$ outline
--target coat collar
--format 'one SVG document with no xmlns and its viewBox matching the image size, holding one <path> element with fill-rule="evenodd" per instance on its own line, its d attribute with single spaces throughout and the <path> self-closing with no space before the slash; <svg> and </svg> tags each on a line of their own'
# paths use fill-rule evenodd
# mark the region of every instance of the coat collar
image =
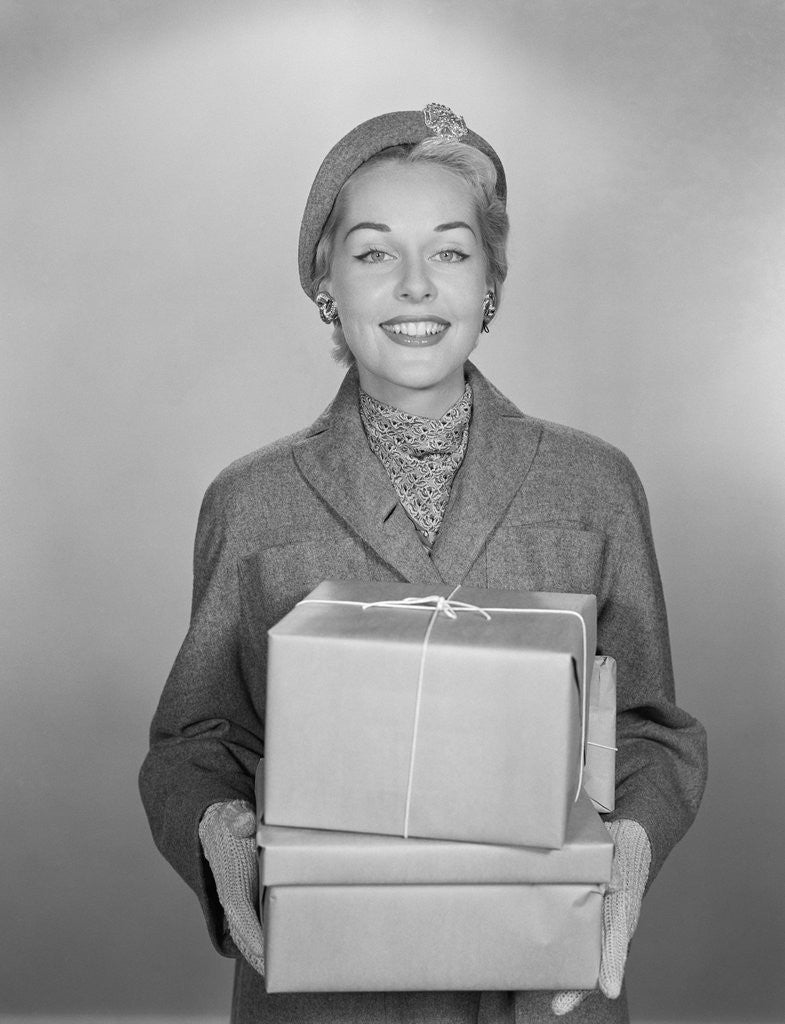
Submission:
<svg viewBox="0 0 785 1024">
<path fill-rule="evenodd" d="M 522 414 L 468 361 L 465 370 L 474 395 L 468 446 L 464 461 L 455 477 L 445 517 L 430 556 L 400 504 L 385 470 L 368 445 L 359 414 L 357 369 L 349 370 L 333 403 L 293 451 L 299 470 L 333 510 L 385 561 L 407 581 L 419 583 L 461 583 L 526 477 L 539 443 L 540 425 Z"/>
</svg>

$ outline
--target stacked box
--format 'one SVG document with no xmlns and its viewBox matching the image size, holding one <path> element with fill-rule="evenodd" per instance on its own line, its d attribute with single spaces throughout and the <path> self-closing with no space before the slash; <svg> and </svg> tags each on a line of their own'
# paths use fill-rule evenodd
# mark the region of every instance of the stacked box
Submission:
<svg viewBox="0 0 785 1024">
<path fill-rule="evenodd" d="M 269 632 L 265 749 L 265 811 L 267 824 L 418 837 L 558 848 L 564 843 L 569 812 L 580 787 L 589 699 L 589 677 L 596 644 L 596 601 L 593 595 L 549 594 L 392 584 L 324 582 Z"/>
<path fill-rule="evenodd" d="M 258 823 L 261 905 L 265 936 L 266 986 L 269 992 L 332 991 L 584 989 L 596 987 L 599 969 L 602 897 L 610 876 L 613 847 L 610 838 L 585 794 L 572 808 L 565 843 L 557 850 L 344 833 L 272 826 Z M 258 777 L 258 807 L 263 805 L 261 771 Z"/>
<path fill-rule="evenodd" d="M 269 632 L 265 769 L 257 778 L 258 834 L 261 907 L 265 935 L 266 987 L 269 992 L 567 989 L 595 988 L 599 970 L 603 895 L 611 873 L 613 845 L 597 813 L 614 807 L 615 663 L 609 658 L 594 659 L 597 605 L 592 595 L 545 594 L 388 584 L 323 583 Z"/>
</svg>

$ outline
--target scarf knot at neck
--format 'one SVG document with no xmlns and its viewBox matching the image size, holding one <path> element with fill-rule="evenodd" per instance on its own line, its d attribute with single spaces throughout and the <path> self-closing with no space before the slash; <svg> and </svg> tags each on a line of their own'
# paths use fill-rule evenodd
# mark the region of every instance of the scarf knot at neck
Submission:
<svg viewBox="0 0 785 1024">
<path fill-rule="evenodd" d="M 467 381 L 462 397 L 438 419 L 413 415 L 378 401 L 360 390 L 360 411 L 363 424 L 371 449 L 382 463 L 405 510 L 428 545 L 433 544 L 446 509 L 453 480 L 465 454 L 472 408 L 472 389 Z"/>
</svg>

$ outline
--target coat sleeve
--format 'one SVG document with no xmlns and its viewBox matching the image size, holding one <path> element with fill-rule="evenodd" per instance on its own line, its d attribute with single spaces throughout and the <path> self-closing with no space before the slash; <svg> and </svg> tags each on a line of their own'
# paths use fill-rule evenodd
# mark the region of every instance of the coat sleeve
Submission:
<svg viewBox="0 0 785 1024">
<path fill-rule="evenodd" d="M 247 652 L 239 608 L 237 545 L 231 529 L 231 496 L 227 497 L 220 478 L 208 490 L 201 508 L 195 545 L 192 611 L 189 629 L 166 683 L 150 729 L 150 748 L 140 772 L 140 792 L 157 847 L 199 898 L 214 946 L 224 955 L 239 956 L 226 930 L 211 871 L 203 855 L 198 834 L 199 821 L 209 804 L 238 798 L 254 803 L 253 776 L 263 752 L 263 711 L 249 683 Z"/>
<path fill-rule="evenodd" d="M 608 537 L 602 587 L 598 603 L 598 653 L 613 656 L 617 662 L 617 721 L 616 808 L 605 820 L 626 818 L 638 821 L 647 833 L 653 850 L 649 885 L 672 848 L 685 833 L 695 817 L 704 790 L 707 771 L 706 735 L 701 723 L 676 705 L 666 610 L 652 538 L 648 508 L 643 488 L 631 464 L 621 455 L 622 481 L 612 528 Z"/>
</svg>

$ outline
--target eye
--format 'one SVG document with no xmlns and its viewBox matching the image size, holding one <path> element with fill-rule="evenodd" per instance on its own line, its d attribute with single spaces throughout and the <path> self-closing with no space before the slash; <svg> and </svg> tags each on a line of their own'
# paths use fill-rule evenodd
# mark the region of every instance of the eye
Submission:
<svg viewBox="0 0 785 1024">
<path fill-rule="evenodd" d="M 359 255 L 355 258 L 363 262 L 370 263 L 382 263 L 393 259 L 392 255 L 382 250 L 372 248 Z"/>
<path fill-rule="evenodd" d="M 436 253 L 433 258 L 439 262 L 450 263 L 459 263 L 468 258 L 466 254 L 456 249 L 443 249 Z"/>
</svg>

